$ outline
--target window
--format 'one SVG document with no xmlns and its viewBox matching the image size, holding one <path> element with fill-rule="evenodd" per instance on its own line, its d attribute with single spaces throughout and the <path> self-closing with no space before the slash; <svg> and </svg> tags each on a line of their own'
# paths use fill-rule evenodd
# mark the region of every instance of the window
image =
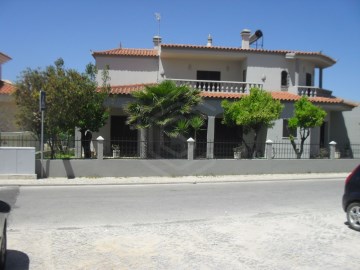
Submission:
<svg viewBox="0 0 360 270">
<path fill-rule="evenodd" d="M 291 134 L 293 137 L 297 137 L 297 129 L 290 129 L 288 126 L 288 119 L 283 119 L 283 135 L 281 135 L 285 138 L 289 138 Z"/>
<path fill-rule="evenodd" d="M 288 88 L 288 72 L 284 70 L 284 71 L 281 72 L 281 88 Z"/>
<path fill-rule="evenodd" d="M 221 73 L 218 71 L 197 71 L 197 80 L 204 81 L 220 81 L 221 79 Z M 200 88 L 201 90 L 210 91 L 215 91 L 219 89 L 220 88 L 220 84 L 219 83 L 205 82 L 200 82 L 202 83 L 197 83 L 197 88 Z"/>
</svg>

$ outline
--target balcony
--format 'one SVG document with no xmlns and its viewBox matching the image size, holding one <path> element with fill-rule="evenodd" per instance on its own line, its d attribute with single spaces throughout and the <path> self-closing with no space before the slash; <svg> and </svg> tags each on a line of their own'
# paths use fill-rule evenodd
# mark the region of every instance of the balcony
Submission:
<svg viewBox="0 0 360 270">
<path fill-rule="evenodd" d="M 298 91 L 298 95 L 302 96 L 315 97 L 332 97 L 332 91 L 316 87 L 310 86 L 299 86 L 297 87 Z"/>
<path fill-rule="evenodd" d="M 204 92 L 214 92 L 237 93 L 249 93 L 249 89 L 256 87 L 262 89 L 264 84 L 260 83 L 244 82 L 226 81 L 222 81 L 200 80 L 177 79 L 176 79 L 167 79 L 174 82 L 178 86 L 182 85 L 186 85 L 192 88 L 198 89 Z"/>
</svg>

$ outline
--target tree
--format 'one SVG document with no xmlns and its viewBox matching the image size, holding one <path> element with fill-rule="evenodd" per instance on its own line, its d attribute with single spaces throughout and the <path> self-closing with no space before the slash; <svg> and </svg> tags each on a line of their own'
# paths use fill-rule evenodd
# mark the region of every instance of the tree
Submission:
<svg viewBox="0 0 360 270">
<path fill-rule="evenodd" d="M 190 88 L 184 85 L 178 87 L 174 82 L 168 81 L 164 81 L 157 85 L 146 86 L 143 90 L 134 92 L 132 95 L 135 99 L 135 101 L 129 103 L 126 108 L 126 111 L 128 115 L 127 123 L 137 129 L 146 129 L 154 127 L 159 128 L 160 143 L 162 143 L 164 134 L 165 134 L 171 137 L 176 137 L 188 129 L 189 125 L 188 120 L 194 117 L 193 107 L 201 103 L 200 90 Z"/>
<path fill-rule="evenodd" d="M 90 158 L 91 156 L 90 146 L 91 140 L 91 132 L 97 132 L 101 127 L 105 125 L 106 121 L 109 117 L 109 112 L 104 103 L 109 94 L 110 90 L 108 71 L 107 67 L 102 73 L 102 86 L 98 87 L 95 77 L 97 70 L 93 64 L 88 64 L 86 68 L 86 73 L 80 74 L 74 70 L 69 70 L 68 75 L 70 83 L 70 87 L 72 90 L 73 96 L 69 101 L 70 109 L 74 118 L 73 123 L 79 130 L 81 134 L 81 140 L 85 158 Z"/>
<path fill-rule="evenodd" d="M 258 135 L 259 132 L 262 127 L 268 128 L 273 126 L 275 120 L 279 118 L 283 107 L 279 101 L 272 98 L 271 94 L 263 90 L 256 88 L 252 88 L 249 95 L 241 97 L 238 101 L 232 102 L 225 100 L 221 104 L 224 110 L 224 114 L 223 123 L 231 126 L 236 125 L 241 126 L 244 134 L 247 134 L 253 130 L 254 136 L 252 147 L 245 141 L 243 137 L 241 139 L 246 147 L 249 156 L 252 158 L 255 152 Z"/>
<path fill-rule="evenodd" d="M 293 135 L 290 135 L 290 141 L 293 148 L 296 154 L 298 159 L 300 159 L 303 153 L 305 140 L 309 137 L 311 128 L 317 127 L 321 126 L 326 116 L 326 112 L 321 108 L 314 105 L 309 101 L 307 97 L 303 96 L 299 100 L 295 102 L 295 108 L 293 117 L 289 119 L 288 124 L 288 129 L 295 129 L 299 128 L 300 140 L 300 149 L 298 148 Z"/>
<path fill-rule="evenodd" d="M 86 130 L 96 131 L 105 124 L 105 121 L 108 117 L 108 112 L 104 105 L 105 98 L 107 97 L 109 88 L 107 84 L 108 77 L 104 74 L 103 86 L 99 91 L 95 78 L 96 69 L 93 65 L 89 64 L 85 73 L 80 73 L 74 70 L 64 68 L 64 60 L 58 59 L 53 66 L 46 67 L 45 70 L 37 69 L 36 70 L 28 69 L 22 72 L 15 92 L 15 97 L 19 112 L 17 116 L 18 124 L 25 129 L 31 131 L 39 136 L 40 134 L 40 129 L 39 94 L 40 90 L 45 90 L 47 103 L 44 124 L 44 132 L 46 136 L 46 140 L 51 149 L 51 158 L 55 158 L 56 146 L 60 134 L 68 134 L 73 133 L 75 127 L 79 127 L 82 135 L 82 144 L 86 146 L 84 134 Z M 85 157 L 89 157 L 89 151 L 85 151 Z"/>
</svg>

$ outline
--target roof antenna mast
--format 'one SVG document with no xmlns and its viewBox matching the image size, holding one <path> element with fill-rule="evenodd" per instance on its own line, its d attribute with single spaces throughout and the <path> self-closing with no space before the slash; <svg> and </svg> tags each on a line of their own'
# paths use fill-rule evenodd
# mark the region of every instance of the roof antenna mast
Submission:
<svg viewBox="0 0 360 270">
<path fill-rule="evenodd" d="M 158 22 L 158 36 L 160 36 L 160 25 L 161 17 L 160 13 L 155 13 L 155 17 Z"/>
</svg>

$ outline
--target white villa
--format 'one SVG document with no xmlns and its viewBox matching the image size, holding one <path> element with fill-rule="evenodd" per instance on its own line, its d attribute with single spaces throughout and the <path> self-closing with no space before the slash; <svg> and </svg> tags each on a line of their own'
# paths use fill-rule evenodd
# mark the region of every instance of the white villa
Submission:
<svg viewBox="0 0 360 270">
<path fill-rule="evenodd" d="M 206 45 L 162 44 L 160 36 L 154 36 L 153 41 L 154 45 L 153 49 L 139 49 L 119 48 L 103 51 L 96 51 L 92 53 L 100 73 L 108 65 L 109 71 L 112 97 L 108 103 L 111 109 L 111 116 L 106 126 L 98 133 L 112 143 L 118 140 L 124 140 L 141 142 L 142 138 L 149 138 L 152 142 L 157 140 L 155 131 L 139 131 L 133 130 L 125 124 L 126 116 L 123 111 L 124 105 L 132 99 L 131 92 L 139 90 L 146 85 L 159 83 L 163 80 L 171 80 L 178 84 L 187 84 L 193 87 L 201 88 L 204 103 L 197 109 L 207 116 L 207 128 L 198 139 L 207 143 L 206 152 L 206 158 L 216 158 L 216 147 L 216 143 L 239 142 L 239 131 L 221 124 L 223 110 L 220 105 L 222 99 L 236 99 L 249 92 L 250 87 L 258 87 L 270 92 L 274 98 L 279 100 L 284 104 L 285 108 L 282 113 L 281 119 L 277 120 L 273 128 L 263 131 L 261 138 L 264 143 L 268 139 L 278 142 L 288 142 L 288 135 L 286 127 L 287 121 L 292 115 L 294 102 L 304 95 L 308 96 L 312 102 L 326 110 L 327 114 L 325 122 L 322 127 L 313 129 L 307 143 L 325 147 L 332 140 L 345 144 L 353 143 L 347 135 L 344 129 L 345 123 L 340 123 L 340 119 L 343 112 L 352 110 L 357 105 L 334 96 L 331 90 L 323 89 L 323 70 L 330 67 L 336 63 L 334 59 L 320 52 L 309 52 L 286 50 L 271 50 L 252 48 L 251 44 L 258 38 L 246 29 L 241 32 L 242 41 L 240 47 L 229 47 L 213 46 L 210 34 Z M 141 132 L 149 132 L 146 137 Z"/>
<path fill-rule="evenodd" d="M 331 90 L 323 89 L 323 70 L 332 66 L 336 63 L 334 59 L 320 52 L 308 52 L 288 50 L 271 50 L 252 48 L 251 44 L 258 38 L 246 29 L 241 32 L 242 39 L 241 47 L 229 47 L 213 46 L 210 34 L 206 45 L 163 44 L 159 36 L 153 36 L 154 47 L 150 49 L 140 49 L 118 48 L 102 51 L 96 51 L 92 53 L 100 73 L 108 65 L 109 71 L 112 97 L 108 103 L 111 109 L 111 116 L 106 126 L 101 129 L 99 134 L 112 143 L 118 140 L 124 140 L 140 142 L 143 138 L 149 138 L 152 142 L 157 140 L 155 133 L 151 131 L 141 131 L 133 130 L 125 124 L 126 118 L 123 109 L 124 105 L 132 99 L 131 92 L 142 89 L 145 85 L 158 83 L 164 80 L 171 80 L 179 84 L 187 84 L 193 87 L 201 88 L 204 103 L 197 109 L 207 116 L 206 129 L 198 139 L 207 143 L 206 152 L 206 158 L 216 158 L 216 143 L 231 142 L 239 142 L 239 136 L 238 131 L 221 124 L 223 110 L 220 104 L 223 99 L 236 99 L 249 92 L 250 88 L 256 86 L 272 93 L 273 98 L 281 101 L 285 106 L 280 119 L 276 121 L 274 127 L 263 131 L 260 139 L 264 142 L 268 139 L 278 142 L 288 142 L 287 121 L 293 114 L 293 103 L 305 94 L 315 104 L 326 110 L 327 114 L 325 122 L 322 127 L 313 129 L 307 142 L 325 148 L 332 139 L 343 144 L 349 144 L 353 143 L 348 137 L 344 121 L 341 116 L 343 112 L 352 110 L 357 105 L 334 96 Z M 148 136 L 144 136 L 143 132 L 149 132 Z M 110 143 L 105 150 L 110 151 Z"/>
</svg>

